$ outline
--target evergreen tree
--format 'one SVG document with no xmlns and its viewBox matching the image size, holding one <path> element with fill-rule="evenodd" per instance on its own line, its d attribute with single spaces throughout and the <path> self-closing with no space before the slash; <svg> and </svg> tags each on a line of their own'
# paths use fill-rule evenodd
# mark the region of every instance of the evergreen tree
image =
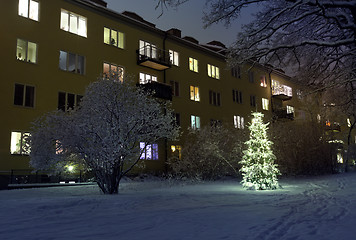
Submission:
<svg viewBox="0 0 356 240">
<path fill-rule="evenodd" d="M 268 140 L 267 134 L 268 124 L 264 124 L 262 119 L 264 115 L 258 112 L 252 112 L 253 118 L 249 127 L 250 133 L 250 139 L 245 142 L 247 149 L 243 152 L 244 154 L 242 159 L 239 163 L 243 166 L 240 170 L 242 173 L 243 179 L 241 182 L 244 188 L 255 190 L 266 190 L 275 189 L 279 187 L 278 181 L 277 177 L 280 173 L 274 161 L 276 158 L 271 149 L 272 141 Z"/>
</svg>

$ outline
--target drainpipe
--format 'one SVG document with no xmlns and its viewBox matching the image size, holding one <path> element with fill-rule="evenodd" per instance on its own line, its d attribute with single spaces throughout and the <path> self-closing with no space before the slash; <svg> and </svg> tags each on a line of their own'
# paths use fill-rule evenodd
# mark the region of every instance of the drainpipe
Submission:
<svg viewBox="0 0 356 240">
<path fill-rule="evenodd" d="M 165 156 L 165 162 L 164 169 L 166 174 L 168 170 L 167 160 L 168 162 L 168 142 L 166 137 L 164 140 Z M 163 49 L 165 55 L 166 53 L 166 40 L 168 36 L 166 31 L 164 34 L 163 43 Z M 166 77 L 166 69 L 164 69 L 163 75 L 164 75 L 163 81 L 166 85 L 167 82 Z M 166 57 L 166 56 L 167 55 L 163 56 Z M 166 115 L 166 112 L 165 113 Z"/>
</svg>

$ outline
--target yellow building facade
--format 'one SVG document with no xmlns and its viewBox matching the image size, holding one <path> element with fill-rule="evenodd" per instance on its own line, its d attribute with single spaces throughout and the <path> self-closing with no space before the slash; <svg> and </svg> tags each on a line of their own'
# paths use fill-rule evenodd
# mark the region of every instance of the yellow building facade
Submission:
<svg viewBox="0 0 356 240">
<path fill-rule="evenodd" d="M 30 132 L 31 122 L 44 113 L 58 109 L 67 109 L 78 104 L 86 86 L 97 79 L 101 74 L 113 70 L 123 71 L 127 77 L 133 78 L 137 83 L 155 89 L 158 98 L 171 102 L 182 130 L 214 124 L 229 124 L 241 129 L 248 123 L 251 111 L 261 111 L 269 119 L 276 118 L 289 119 L 298 118 L 298 89 L 282 71 L 267 66 L 253 65 L 245 65 L 232 68 L 227 65 L 224 45 L 216 41 L 203 45 L 191 37 L 182 37 L 179 29 L 163 31 L 133 13 L 118 13 L 108 9 L 104 1 L 66 0 L 3 0 L 0 12 L 1 22 L 0 26 L 2 51 L 1 66 L 0 96 L 3 113 L 0 126 L 0 173 L 6 174 L 23 169 L 30 169 L 28 155 L 22 148 L 22 138 Z M 146 163 L 147 168 L 157 171 L 164 171 L 166 167 L 166 159 L 171 153 L 171 144 L 179 149 L 184 140 L 171 143 L 158 143 L 157 147 L 152 147 Z"/>
</svg>

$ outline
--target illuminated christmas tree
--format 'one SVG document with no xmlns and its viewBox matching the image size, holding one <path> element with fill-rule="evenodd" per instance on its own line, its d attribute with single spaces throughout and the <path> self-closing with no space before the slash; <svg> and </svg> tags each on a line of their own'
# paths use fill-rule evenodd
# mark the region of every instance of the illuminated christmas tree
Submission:
<svg viewBox="0 0 356 240">
<path fill-rule="evenodd" d="M 253 118 L 249 127 L 250 133 L 250 139 L 245 142 L 247 149 L 243 152 L 244 154 L 242 159 L 239 163 L 243 166 L 240 170 L 242 173 L 243 179 L 241 182 L 244 188 L 248 189 L 257 190 L 264 190 L 277 189 L 279 186 L 277 177 L 280 173 L 277 166 L 274 162 L 276 158 L 271 149 L 272 141 L 268 140 L 267 133 L 268 127 L 268 123 L 264 124 L 262 119 L 264 115 L 258 112 L 254 112 L 256 113 L 252 113 Z"/>
</svg>

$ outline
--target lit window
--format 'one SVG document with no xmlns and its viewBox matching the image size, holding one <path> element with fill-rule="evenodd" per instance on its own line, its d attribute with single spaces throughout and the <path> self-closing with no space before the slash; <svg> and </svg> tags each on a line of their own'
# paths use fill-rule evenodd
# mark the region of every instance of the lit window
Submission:
<svg viewBox="0 0 356 240">
<path fill-rule="evenodd" d="M 190 86 L 190 99 L 194 101 L 198 101 L 199 102 L 200 100 L 199 87 L 194 86 Z"/>
<path fill-rule="evenodd" d="M 244 129 L 244 118 L 240 116 L 235 115 L 233 118 L 234 122 L 234 126 L 235 128 Z"/>
<path fill-rule="evenodd" d="M 265 75 L 261 75 L 260 80 L 260 86 L 263 87 L 267 87 L 266 78 L 266 76 Z"/>
<path fill-rule="evenodd" d="M 191 116 L 191 128 L 195 130 L 198 129 L 200 129 L 200 117 L 192 115 Z"/>
<path fill-rule="evenodd" d="M 59 62 L 59 68 L 62 70 L 79 74 L 84 75 L 85 69 L 85 57 L 80 55 L 67 52 L 63 51 L 60 51 Z"/>
<path fill-rule="evenodd" d="M 33 20 L 38 21 L 39 19 L 39 3 L 38 1 L 30 0 L 19 0 L 18 13 L 20 16 L 32 19 Z"/>
<path fill-rule="evenodd" d="M 347 126 L 350 127 L 352 126 L 350 118 L 347 118 Z"/>
<path fill-rule="evenodd" d="M 157 49 L 156 45 L 150 43 L 142 40 L 139 40 L 139 51 L 140 55 L 155 59 L 156 57 L 157 59 Z"/>
<path fill-rule="evenodd" d="M 179 94 L 179 82 L 174 81 L 170 81 L 170 83 L 172 90 L 172 95 L 175 96 L 179 96 L 180 92 Z"/>
<path fill-rule="evenodd" d="M 262 98 L 262 109 L 264 110 L 268 110 L 269 108 L 269 100 L 265 98 Z"/>
<path fill-rule="evenodd" d="M 209 91 L 209 102 L 211 105 L 220 106 L 221 104 L 220 93 L 215 92 L 213 91 Z"/>
<path fill-rule="evenodd" d="M 337 163 L 343 164 L 341 163 L 345 162 L 343 160 L 343 156 L 341 152 L 338 152 L 337 155 Z"/>
<path fill-rule="evenodd" d="M 110 45 L 120 48 L 124 48 L 124 33 L 117 31 L 116 30 L 105 27 L 104 28 L 104 43 Z"/>
<path fill-rule="evenodd" d="M 248 71 L 249 81 L 249 82 L 253 83 L 254 81 L 254 72 L 252 71 Z"/>
<path fill-rule="evenodd" d="M 141 152 L 140 159 L 149 160 L 158 160 L 158 144 L 147 144 L 143 142 L 140 142 L 140 150 Z"/>
<path fill-rule="evenodd" d="M 292 106 L 287 105 L 286 107 L 287 113 L 288 114 L 294 114 L 294 107 Z"/>
<path fill-rule="evenodd" d="M 11 132 L 11 137 L 10 150 L 11 154 L 16 154 L 29 155 L 30 151 L 30 147 L 26 144 L 26 138 L 30 136 L 30 133 L 26 132 L 22 132 L 14 131 L 15 132 Z"/>
<path fill-rule="evenodd" d="M 178 159 L 181 159 L 181 151 L 182 149 L 180 145 L 171 145 L 171 149 L 172 155 L 178 157 Z"/>
<path fill-rule="evenodd" d="M 32 63 L 37 63 L 37 44 L 26 40 L 18 39 L 17 40 L 17 50 L 16 55 L 18 60 L 24 61 Z"/>
<path fill-rule="evenodd" d="M 61 18 L 60 27 L 62 30 L 70 32 L 80 36 L 87 37 L 87 18 L 81 16 L 71 12 L 62 9 L 61 12 Z"/>
<path fill-rule="evenodd" d="M 35 87 L 31 86 L 24 85 L 20 84 L 15 84 L 14 103 L 14 105 L 29 107 L 34 107 L 34 101 L 35 91 Z"/>
<path fill-rule="evenodd" d="M 208 76 L 213 78 L 218 79 L 220 78 L 219 69 L 218 67 L 208 64 L 207 63 Z"/>
<path fill-rule="evenodd" d="M 74 107 L 78 106 L 83 96 L 70 93 L 63 92 L 59 92 L 58 95 L 58 109 L 63 111 L 67 111 L 71 109 L 74 109 Z"/>
<path fill-rule="evenodd" d="M 104 63 L 103 66 L 103 74 L 107 77 L 109 77 L 111 74 L 112 76 L 116 75 L 118 76 L 120 81 L 123 82 L 124 72 L 124 68 L 114 64 L 108 63 Z"/>
<path fill-rule="evenodd" d="M 157 82 L 157 77 L 149 74 L 141 73 L 140 72 L 140 76 L 139 83 L 141 84 L 145 84 L 153 81 L 156 82 Z"/>
<path fill-rule="evenodd" d="M 176 66 L 179 66 L 179 53 L 175 51 L 171 50 L 169 50 L 170 61 L 171 63 L 172 64 Z"/>
<path fill-rule="evenodd" d="M 189 68 L 191 71 L 198 72 L 198 60 L 193 58 L 189 57 Z"/>
</svg>

